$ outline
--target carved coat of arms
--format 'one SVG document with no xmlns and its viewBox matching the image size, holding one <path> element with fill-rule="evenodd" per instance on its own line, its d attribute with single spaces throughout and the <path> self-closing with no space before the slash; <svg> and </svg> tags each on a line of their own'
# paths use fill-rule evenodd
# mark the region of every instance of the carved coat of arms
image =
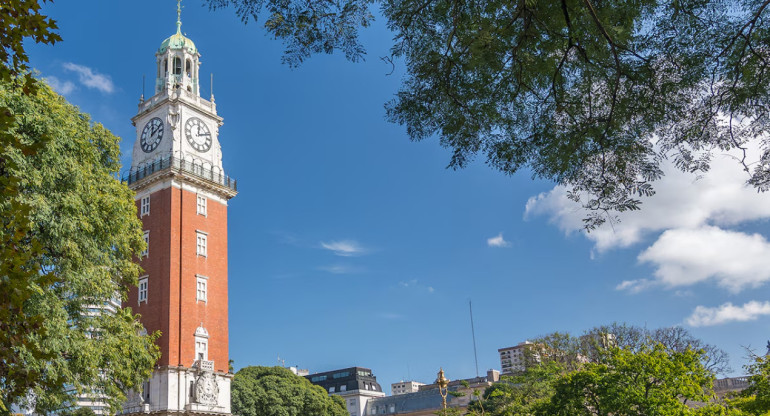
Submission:
<svg viewBox="0 0 770 416">
<path fill-rule="evenodd" d="M 212 405 L 218 405 L 218 400 L 219 390 L 215 375 L 211 373 L 205 372 L 198 376 L 195 383 L 194 396 L 194 400 L 196 403 Z"/>
</svg>

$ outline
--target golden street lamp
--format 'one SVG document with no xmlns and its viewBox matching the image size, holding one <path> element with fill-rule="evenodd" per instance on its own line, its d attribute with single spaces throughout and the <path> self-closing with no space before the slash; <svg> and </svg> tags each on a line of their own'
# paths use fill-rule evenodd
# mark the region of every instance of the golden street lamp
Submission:
<svg viewBox="0 0 770 416">
<path fill-rule="evenodd" d="M 448 394 L 448 385 L 450 380 L 445 378 L 443 368 L 440 368 L 440 371 L 438 372 L 436 381 L 435 381 L 439 388 L 439 392 L 442 398 L 442 409 L 446 412 L 447 407 L 447 403 L 446 399 Z"/>
</svg>

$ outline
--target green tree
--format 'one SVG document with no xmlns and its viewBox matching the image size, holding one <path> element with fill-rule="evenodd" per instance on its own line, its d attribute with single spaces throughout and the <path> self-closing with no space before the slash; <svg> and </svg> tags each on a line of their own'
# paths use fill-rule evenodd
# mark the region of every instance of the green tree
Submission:
<svg viewBox="0 0 770 416">
<path fill-rule="evenodd" d="M 72 416 L 96 416 L 94 411 L 91 408 L 87 407 L 79 407 L 79 408 L 72 412 Z"/>
<path fill-rule="evenodd" d="M 501 381 L 488 388 L 480 399 L 469 406 L 470 414 L 498 416 L 531 415 L 614 415 L 618 416 L 665 415 L 742 415 L 735 406 L 729 407 L 720 402 L 714 402 L 711 392 L 715 372 L 722 367 L 706 356 L 708 348 L 715 348 L 693 337 L 686 331 L 673 328 L 650 329 L 615 323 L 590 329 L 584 336 L 574 337 L 565 333 L 553 333 L 535 339 L 525 351 L 526 371 L 502 377 Z M 688 407 L 688 402 L 710 402 L 695 409 Z"/>
<path fill-rule="evenodd" d="M 119 139 L 43 84 L 28 94 L 11 83 L 0 82 L 0 107 L 7 109 L 5 123 L 0 130 L 0 254 L 0 265 L 0 397 L 4 413 L 14 404 L 32 406 L 39 414 L 59 409 L 71 398 L 68 388 L 102 394 L 114 412 L 125 399 L 124 390 L 138 388 L 150 374 L 159 353 L 153 342 L 157 335 L 142 335 L 143 328 L 130 309 L 119 309 L 112 313 L 91 313 L 94 309 L 124 295 L 129 287 L 136 284 L 139 269 L 132 257 L 142 249 L 143 243 L 132 192 L 115 177 L 119 167 Z"/>
<path fill-rule="evenodd" d="M 746 149 L 759 132 L 766 131 L 770 122 L 770 48 L 769 2 L 765 0 L 513 0 L 345 0 L 340 2 L 273 0 L 207 0 L 212 9 L 232 6 L 244 22 L 264 14 L 266 31 L 286 44 L 284 61 L 296 66 L 314 53 L 340 50 L 353 62 L 365 55 L 357 33 L 372 22 L 371 8 L 379 7 L 395 37 L 389 61 L 404 65 L 407 72 L 396 98 L 387 104 L 387 119 L 405 126 L 411 139 L 418 140 L 439 136 L 440 144 L 454 151 L 448 167 L 462 168 L 480 154 L 492 168 L 511 174 L 522 169 L 571 188 L 570 197 L 592 211 L 585 224 L 590 229 L 615 216 L 613 212 L 639 209 L 641 198 L 655 193 L 651 183 L 663 176 L 660 163 L 670 157 L 682 171 L 707 171 L 712 150 Z M 738 165 L 746 170 L 749 183 L 763 191 L 770 187 L 770 143 L 755 139 L 763 158 L 753 167 L 745 158 Z"/>
<path fill-rule="evenodd" d="M 562 376 L 554 384 L 554 393 L 549 402 L 545 403 L 536 410 L 535 414 L 546 416 L 610 415 L 621 416 L 664 415 L 693 415 L 697 412 L 687 405 L 688 401 L 708 401 L 714 376 L 702 366 L 700 356 L 703 352 L 689 349 L 679 352 L 668 349 L 660 344 L 650 347 L 644 347 L 635 352 L 615 347 L 608 349 L 605 362 L 597 363 L 593 362 L 587 363 L 581 369 Z"/>
<path fill-rule="evenodd" d="M 748 415 L 766 415 L 770 414 L 770 356 L 761 356 L 751 353 L 751 362 L 744 367 L 749 375 L 749 387 L 741 392 L 735 397 L 727 401 L 729 406 L 733 408 L 741 411 Z"/>
<path fill-rule="evenodd" d="M 340 397 L 335 395 L 329 396 L 323 388 L 312 384 L 305 378 L 293 374 L 290 370 L 280 367 L 249 366 L 241 369 L 235 374 L 232 385 L 232 413 L 242 416 L 348 416 L 344 400 Z"/>
</svg>

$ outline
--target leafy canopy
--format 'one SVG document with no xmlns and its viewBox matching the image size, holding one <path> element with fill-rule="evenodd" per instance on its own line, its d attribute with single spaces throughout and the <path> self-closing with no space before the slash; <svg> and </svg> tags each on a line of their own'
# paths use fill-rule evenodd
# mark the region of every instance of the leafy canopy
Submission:
<svg viewBox="0 0 770 416">
<path fill-rule="evenodd" d="M 330 395 L 321 387 L 311 384 L 307 379 L 293 374 L 290 370 L 280 367 L 251 366 L 240 369 L 234 376 L 232 386 L 232 413 L 242 416 L 348 416 L 344 400 L 340 397 L 335 395 Z"/>
<path fill-rule="evenodd" d="M 745 157 L 751 147 L 759 148 L 759 164 L 739 156 L 739 166 L 746 170 L 748 183 L 763 191 L 770 188 L 770 143 L 758 137 L 770 127 L 770 85 L 770 33 L 768 0 L 347 0 L 332 2 L 320 0 L 207 0 L 211 9 L 232 6 L 244 22 L 266 15 L 265 30 L 286 44 L 284 61 L 296 66 L 314 53 L 341 51 L 354 62 L 366 55 L 358 37 L 359 29 L 371 25 L 373 7 L 379 7 L 395 37 L 389 61 L 405 65 L 406 75 L 395 98 L 386 105 L 388 120 L 404 125 L 411 140 L 436 138 L 454 153 L 448 167 L 461 169 L 480 154 L 490 166 L 510 175 L 523 169 L 568 187 L 570 197 L 590 210 L 584 226 L 590 229 L 615 218 L 617 212 L 640 209 L 641 198 L 654 194 L 652 183 L 663 175 L 660 164 L 670 157 L 680 169 L 690 172 L 707 171 L 712 151 L 736 150 Z"/>
<path fill-rule="evenodd" d="M 117 411 L 125 398 L 123 391 L 138 387 L 149 375 L 159 353 L 153 342 L 157 335 L 141 335 L 142 327 L 130 309 L 118 309 L 111 313 L 92 313 L 111 300 L 119 302 L 130 286 L 135 285 L 139 270 L 132 257 L 144 247 L 132 192 L 114 176 L 119 168 L 119 139 L 42 83 L 33 91 L 26 93 L 11 82 L 0 82 L 0 108 L 7 109 L 0 131 L 0 259 L 0 362 L 0 411 L 5 412 L 14 404 L 30 406 L 40 414 L 60 408 L 71 398 L 68 388 L 105 395 L 112 410 Z"/>
<path fill-rule="evenodd" d="M 617 416 L 668 415 L 723 415 L 741 415 L 740 411 L 718 402 L 712 402 L 712 388 L 715 372 L 725 368 L 714 363 L 722 361 L 708 358 L 707 351 L 719 351 L 682 330 L 667 328 L 653 330 L 621 324 L 612 324 L 591 329 L 584 336 L 576 337 L 562 333 L 552 333 L 534 340 L 525 351 L 526 370 L 503 378 L 486 390 L 480 400 L 471 403 L 468 410 L 470 415 L 511 416 L 517 415 L 546 416 L 613 415 Z M 701 406 L 690 406 L 698 401 Z"/>
</svg>

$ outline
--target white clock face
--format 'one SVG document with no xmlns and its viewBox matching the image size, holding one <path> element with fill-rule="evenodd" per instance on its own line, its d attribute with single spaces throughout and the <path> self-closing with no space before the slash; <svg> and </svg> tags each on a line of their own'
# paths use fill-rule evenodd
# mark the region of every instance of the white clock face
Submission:
<svg viewBox="0 0 770 416">
<path fill-rule="evenodd" d="M 141 149 L 146 153 L 150 153 L 156 149 L 162 140 L 164 131 L 164 124 L 160 118 L 154 117 L 145 126 L 142 131 L 140 142 Z"/>
<path fill-rule="evenodd" d="M 207 125 L 203 121 L 196 117 L 192 117 L 185 122 L 185 134 L 188 142 L 193 148 L 199 152 L 206 152 L 211 148 L 212 142 L 212 135 Z"/>
</svg>

